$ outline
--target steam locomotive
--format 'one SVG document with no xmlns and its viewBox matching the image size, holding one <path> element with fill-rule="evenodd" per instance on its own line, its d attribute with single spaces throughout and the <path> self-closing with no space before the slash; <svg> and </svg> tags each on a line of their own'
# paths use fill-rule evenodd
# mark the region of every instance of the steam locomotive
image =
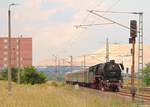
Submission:
<svg viewBox="0 0 150 107">
<path fill-rule="evenodd" d="M 77 71 L 69 72 L 65 74 L 65 79 L 66 83 L 73 84 L 80 84 L 78 85 L 88 87 L 92 88 L 97 89 L 104 91 L 112 91 L 114 92 L 119 91 L 119 87 L 120 89 L 123 85 L 123 78 L 121 74 L 122 70 L 124 70 L 124 68 L 123 64 L 116 63 L 115 60 L 110 60 L 109 62 L 103 63 L 98 64 L 90 67 L 88 69 L 84 69 Z"/>
</svg>

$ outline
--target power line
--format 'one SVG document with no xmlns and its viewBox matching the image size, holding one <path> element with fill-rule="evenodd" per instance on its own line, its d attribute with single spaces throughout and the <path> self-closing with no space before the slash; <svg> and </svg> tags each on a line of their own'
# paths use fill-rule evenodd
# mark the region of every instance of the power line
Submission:
<svg viewBox="0 0 150 107">
<path fill-rule="evenodd" d="M 121 0 L 117 0 L 114 4 L 111 4 L 113 5 L 106 10 L 108 11 L 115 7 Z"/>
<path fill-rule="evenodd" d="M 96 13 L 97 12 L 91 11 L 93 10 L 89 10 L 87 11 L 97 16 L 101 17 L 101 18 L 109 21 L 118 25 L 127 29 L 130 29 L 130 27 L 124 25 L 119 23 L 118 22 L 108 18 Z"/>
<path fill-rule="evenodd" d="M 117 11 L 105 11 L 95 10 L 91 10 L 91 11 L 104 13 L 112 13 L 125 14 L 139 14 L 143 12 L 123 12 L 119 11 L 121 12 Z"/>
<path fill-rule="evenodd" d="M 87 27 L 87 26 L 94 26 L 95 25 L 97 26 L 97 25 L 105 25 L 105 23 L 104 24 L 102 23 L 102 24 L 85 24 L 84 26 L 82 23 L 81 25 L 78 25 L 78 27 Z M 107 11 L 111 10 L 114 7 L 120 2 L 120 0 L 117 0 L 111 7 L 107 9 Z M 89 15 L 89 12 L 88 15 L 86 16 L 86 19 L 88 18 Z M 114 24 L 114 23 L 108 23 L 108 24 Z M 101 3 L 101 6 L 103 2 Z M 94 10 L 92 10 L 93 12 Z M 107 24 L 107 23 L 106 24 Z M 76 26 L 77 26 L 77 25 Z M 77 28 L 77 27 L 76 28 Z"/>
<path fill-rule="evenodd" d="M 94 26 L 103 25 L 114 24 L 114 22 L 110 23 L 106 23 L 96 24 L 89 24 L 84 25 L 82 24 L 73 26 L 77 28 L 82 27 Z M 116 0 L 118 1 L 114 3 L 108 10 L 109 10 L 115 6 L 120 2 L 120 0 Z M 95 8 L 98 6 L 100 6 L 107 0 L 104 0 L 100 2 Z M 82 23 L 84 23 L 86 21 L 90 14 L 88 12 L 88 14 L 85 19 L 84 19 Z M 73 41 L 70 43 L 73 44 Z M 73 38 L 72 40 L 74 40 Z"/>
<path fill-rule="evenodd" d="M 96 59 L 97 61 L 104 62 L 104 61 L 94 56 L 90 56 Z"/>
<path fill-rule="evenodd" d="M 73 26 L 77 28 L 82 27 L 95 26 L 102 25 L 106 25 L 113 24 L 115 23 L 102 23 L 98 24 L 89 24 L 81 25 L 83 24 L 79 25 L 78 25 Z"/>
<path fill-rule="evenodd" d="M 83 20 L 82 23 L 85 23 L 89 17 L 90 16 L 89 12 Z M 98 5 L 94 7 L 94 9 L 98 7 L 99 5 L 99 7 L 107 0 L 102 0 L 104 1 L 101 1 Z"/>
</svg>

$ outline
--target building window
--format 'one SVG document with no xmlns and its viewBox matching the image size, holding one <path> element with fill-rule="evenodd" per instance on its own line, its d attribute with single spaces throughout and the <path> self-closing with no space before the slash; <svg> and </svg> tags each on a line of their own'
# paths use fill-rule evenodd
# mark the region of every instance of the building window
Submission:
<svg viewBox="0 0 150 107">
<path fill-rule="evenodd" d="M 6 51 L 5 50 L 4 55 L 8 55 L 8 52 Z"/>
<path fill-rule="evenodd" d="M 4 39 L 4 43 L 7 43 L 8 41 L 8 39 Z"/>
<path fill-rule="evenodd" d="M 5 56 L 3 60 L 6 61 L 9 59 L 6 57 Z"/>
<path fill-rule="evenodd" d="M 8 45 L 6 45 L 5 44 L 4 49 L 8 49 Z"/>
<path fill-rule="evenodd" d="M 18 63 L 19 59 L 19 58 L 17 57 L 16 59 Z"/>
<path fill-rule="evenodd" d="M 17 44 L 16 49 L 19 49 L 19 46 Z"/>
<path fill-rule="evenodd" d="M 18 50 L 16 53 L 17 57 L 19 54 Z"/>
<path fill-rule="evenodd" d="M 18 44 L 19 40 L 19 39 L 17 39 L 16 41 Z"/>
</svg>

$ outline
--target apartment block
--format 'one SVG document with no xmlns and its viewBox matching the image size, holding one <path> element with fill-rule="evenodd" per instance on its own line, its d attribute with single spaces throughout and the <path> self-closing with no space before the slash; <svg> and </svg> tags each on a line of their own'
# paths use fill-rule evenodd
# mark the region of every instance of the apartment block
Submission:
<svg viewBox="0 0 150 107">
<path fill-rule="evenodd" d="M 14 67 L 20 67 L 18 66 L 23 67 L 32 66 L 32 38 L 26 38 L 20 37 L 22 38 L 11 38 L 11 66 Z M 7 37 L 1 37 L 0 40 L 0 68 L 7 67 L 8 65 L 8 54 L 9 50 L 8 52 L 9 48 L 8 45 L 9 41 Z"/>
</svg>

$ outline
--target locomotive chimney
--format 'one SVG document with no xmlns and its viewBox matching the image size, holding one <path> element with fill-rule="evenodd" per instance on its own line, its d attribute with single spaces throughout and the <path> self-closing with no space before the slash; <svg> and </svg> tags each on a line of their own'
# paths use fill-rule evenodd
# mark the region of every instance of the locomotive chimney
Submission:
<svg viewBox="0 0 150 107">
<path fill-rule="evenodd" d="M 110 60 L 111 63 L 115 63 L 115 60 Z"/>
</svg>

